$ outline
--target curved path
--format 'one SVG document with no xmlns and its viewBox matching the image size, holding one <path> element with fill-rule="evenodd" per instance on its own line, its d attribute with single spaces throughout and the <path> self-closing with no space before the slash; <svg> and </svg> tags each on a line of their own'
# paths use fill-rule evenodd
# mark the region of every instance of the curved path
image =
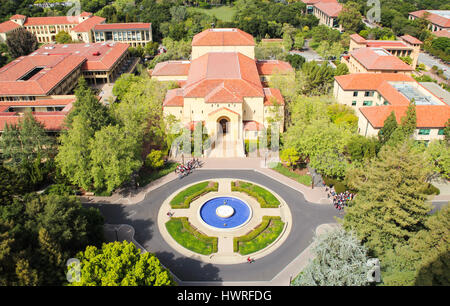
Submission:
<svg viewBox="0 0 450 306">
<path fill-rule="evenodd" d="M 339 213 L 330 205 L 323 205 L 313 204 L 306 201 L 303 194 L 261 173 L 250 170 L 199 170 L 184 178 L 172 181 L 148 193 L 142 202 L 132 205 L 108 204 L 85 204 L 87 207 L 98 207 L 105 218 L 105 223 L 116 224 L 128 224 L 134 227 L 136 232 L 135 237 L 136 241 L 160 259 L 161 263 L 165 266 L 183 282 L 223 282 L 270 281 L 311 244 L 316 228 L 320 225 L 326 223 L 336 223 L 335 216 L 340 217 Z M 156 222 L 160 206 L 173 192 L 183 186 L 199 181 L 214 178 L 231 178 L 254 181 L 273 190 L 280 195 L 289 206 L 293 220 L 291 232 L 281 246 L 265 257 L 258 259 L 252 264 L 245 263 L 232 265 L 209 264 L 192 258 L 187 258 L 170 247 L 160 234 Z"/>
</svg>

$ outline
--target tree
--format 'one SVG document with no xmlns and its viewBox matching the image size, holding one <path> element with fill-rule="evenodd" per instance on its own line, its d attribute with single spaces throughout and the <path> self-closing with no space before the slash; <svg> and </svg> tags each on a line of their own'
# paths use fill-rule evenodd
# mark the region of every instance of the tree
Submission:
<svg viewBox="0 0 450 306">
<path fill-rule="evenodd" d="M 406 142 L 394 147 L 384 146 L 376 159 L 366 162 L 358 176 L 349 175 L 349 185 L 355 187 L 358 191 L 358 196 L 352 201 L 352 205 L 346 209 L 343 224 L 347 230 L 354 230 L 363 243 L 378 256 L 383 255 L 387 250 L 403 245 L 416 233 L 424 228 L 424 223 L 431 208 L 424 193 L 424 186 L 431 170 L 424 154 L 411 149 L 411 145 Z"/>
<path fill-rule="evenodd" d="M 439 174 L 446 179 L 450 179 L 450 150 L 449 145 L 446 141 L 434 140 L 429 143 L 426 149 L 426 153 L 428 157 L 429 162 L 432 164 L 434 172 Z"/>
<path fill-rule="evenodd" d="M 30 182 L 30 186 L 35 186 L 45 180 L 51 169 L 52 165 L 52 160 L 54 153 L 54 141 L 45 131 L 43 125 L 35 119 L 31 112 L 27 111 L 24 116 L 17 125 L 6 125 L 2 136 L 0 140 L 0 148 L 3 152 L 4 164 L 18 175 L 22 175 Z"/>
<path fill-rule="evenodd" d="M 291 36 L 287 33 L 286 33 L 284 34 L 283 35 L 283 47 L 285 51 L 290 51 L 292 47 L 293 43 Z"/>
<path fill-rule="evenodd" d="M 300 158 L 300 156 L 296 149 L 294 148 L 287 148 L 281 151 L 280 157 L 281 161 L 285 163 L 288 167 L 292 167 L 296 165 L 296 164 Z"/>
<path fill-rule="evenodd" d="M 293 282 L 293 286 L 363 286 L 368 284 L 367 275 L 369 268 L 367 265 L 368 257 L 368 251 L 352 233 L 348 233 L 341 228 L 314 237 L 314 245 L 312 249 L 315 257 L 301 273 L 297 279 Z"/>
<path fill-rule="evenodd" d="M 72 43 L 72 38 L 68 32 L 64 31 L 59 31 L 55 36 L 55 41 L 60 44 L 65 44 Z"/>
<path fill-rule="evenodd" d="M 163 167 L 164 163 L 163 155 L 162 151 L 158 150 L 152 150 L 147 156 L 145 160 L 145 165 L 151 168 L 152 169 L 158 169 L 162 167 Z"/>
<path fill-rule="evenodd" d="M 346 64 L 345 63 L 342 63 L 338 64 L 334 73 L 335 76 L 344 75 L 345 75 L 349 74 L 349 70 Z"/>
<path fill-rule="evenodd" d="M 37 49 L 39 44 L 37 39 L 35 35 L 28 31 L 23 28 L 11 32 L 7 34 L 7 38 L 6 43 L 8 47 L 9 52 L 14 59 L 18 57 L 27 55 L 31 53 Z"/>
<path fill-rule="evenodd" d="M 0 163 L 0 206 L 3 205 L 10 204 L 14 196 L 21 194 L 26 188 L 26 182 L 22 176 L 20 176 L 6 168 Z"/>
<path fill-rule="evenodd" d="M 378 137 L 381 144 L 384 144 L 388 142 L 392 134 L 397 128 L 398 126 L 396 118 L 394 111 L 392 111 L 390 115 L 385 119 L 383 126 L 380 130 L 378 134 Z"/>
<path fill-rule="evenodd" d="M 303 63 L 298 79 L 300 86 L 300 93 L 310 96 L 315 95 L 319 95 L 328 93 L 331 87 L 333 79 L 333 69 L 326 64 L 319 65 L 314 61 Z"/>
<path fill-rule="evenodd" d="M 360 31 L 363 25 L 362 20 L 362 16 L 360 10 L 359 4 L 355 2 L 350 1 L 345 3 L 338 17 L 339 22 L 342 26 L 346 32 L 351 32 L 356 33 Z"/>
<path fill-rule="evenodd" d="M 79 253 L 77 257 L 81 262 L 81 280 L 69 284 L 73 286 L 169 286 L 176 285 L 171 276 L 168 270 L 162 267 L 157 257 L 150 253 L 143 253 L 142 255 L 133 243 L 124 241 L 104 244 L 100 250 L 94 246 L 88 246 L 85 251 Z M 68 271 L 70 274 L 72 266 L 68 266 Z"/>
<path fill-rule="evenodd" d="M 140 151 L 143 139 L 135 138 L 133 134 L 129 133 L 118 125 L 111 125 L 101 129 L 95 133 L 95 137 L 90 140 L 90 145 L 91 173 L 95 189 L 109 193 L 124 182 L 130 178 L 131 174 L 142 166 L 142 162 L 140 158 Z"/>
<path fill-rule="evenodd" d="M 347 151 L 351 158 L 352 163 L 357 162 L 361 162 L 366 159 L 369 160 L 375 157 L 378 152 L 379 148 L 379 143 L 377 139 L 373 137 L 369 138 L 365 137 L 361 135 L 354 135 L 350 140 L 347 146 Z"/>
<path fill-rule="evenodd" d="M 132 83 L 136 82 L 141 79 L 139 77 L 129 73 L 124 73 L 126 74 L 123 74 L 118 78 L 114 84 L 113 91 L 112 91 L 115 96 L 117 96 L 117 99 L 120 101 L 128 90 Z"/>
<path fill-rule="evenodd" d="M 299 31 L 295 36 L 294 39 L 294 47 L 295 49 L 300 50 L 303 48 L 304 44 L 304 37 L 302 33 L 302 32 Z"/>
</svg>

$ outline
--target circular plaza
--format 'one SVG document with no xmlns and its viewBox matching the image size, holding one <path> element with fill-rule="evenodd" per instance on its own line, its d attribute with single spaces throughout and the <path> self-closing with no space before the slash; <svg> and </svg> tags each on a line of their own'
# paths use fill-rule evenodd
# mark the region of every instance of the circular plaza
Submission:
<svg viewBox="0 0 450 306">
<path fill-rule="evenodd" d="M 289 234 L 292 224 L 292 217 L 289 207 L 279 195 L 266 187 L 252 181 L 223 178 L 195 182 L 178 189 L 162 203 L 157 220 L 159 230 L 163 238 L 171 247 L 188 257 L 194 257 L 206 263 L 223 264 L 227 265 L 247 262 L 249 257 L 254 258 L 262 258 L 277 249 L 286 239 Z"/>
</svg>

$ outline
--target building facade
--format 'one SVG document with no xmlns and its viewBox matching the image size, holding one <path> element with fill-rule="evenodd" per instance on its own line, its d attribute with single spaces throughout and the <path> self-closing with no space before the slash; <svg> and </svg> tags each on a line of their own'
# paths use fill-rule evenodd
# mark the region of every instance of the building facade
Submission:
<svg viewBox="0 0 450 306">
<path fill-rule="evenodd" d="M 152 41 L 152 34 L 151 23 L 127 23 L 121 24 L 115 23 L 117 24 L 99 24 L 95 25 L 92 31 L 92 35 L 95 42 L 106 42 L 104 41 L 122 42 L 127 43 L 134 47 L 141 46 L 145 46 L 147 43 Z"/>
<path fill-rule="evenodd" d="M 430 22 L 429 27 L 430 31 L 433 32 L 445 30 L 450 30 L 450 10 L 418 10 L 420 11 L 411 12 L 408 17 L 411 21 L 420 18 L 426 18 Z"/>
<path fill-rule="evenodd" d="M 383 126 L 385 120 L 393 111 L 399 123 L 412 100 L 416 105 L 417 129 L 414 136 L 416 140 L 424 141 L 428 141 L 436 139 L 444 139 L 443 130 L 447 121 L 450 117 L 450 106 L 440 98 L 409 76 L 402 74 L 388 73 L 380 74 L 365 73 L 337 76 L 335 78 L 333 93 L 338 103 L 346 105 L 354 109 L 359 119 L 358 124 L 358 131 L 361 135 L 368 136 L 376 136 L 378 132 Z"/>
<path fill-rule="evenodd" d="M 238 29 L 210 29 L 196 35 L 193 40 L 192 60 L 188 62 L 175 61 L 158 64 L 152 72 L 152 77 L 161 80 L 168 80 L 179 81 L 181 87 L 169 90 L 163 104 L 164 116 L 171 115 L 187 127 L 192 127 L 197 123 L 201 121 L 209 136 L 213 138 L 219 135 L 226 135 L 231 141 L 230 147 L 242 147 L 244 139 L 256 139 L 269 124 L 271 118 L 278 117 L 284 118 L 284 100 L 279 90 L 274 88 L 267 88 L 263 86 L 257 66 L 258 61 L 254 57 L 254 40 L 250 35 Z M 270 64 L 277 66 L 272 70 L 287 71 L 293 71 L 292 67 L 287 63 L 279 61 Z M 279 130 L 283 130 L 283 119 L 281 119 Z"/>
</svg>

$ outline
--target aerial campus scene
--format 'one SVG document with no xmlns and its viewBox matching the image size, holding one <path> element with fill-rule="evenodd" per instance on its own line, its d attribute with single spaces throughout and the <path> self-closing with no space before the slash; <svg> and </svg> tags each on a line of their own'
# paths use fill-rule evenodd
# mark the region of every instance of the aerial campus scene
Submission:
<svg viewBox="0 0 450 306">
<path fill-rule="evenodd" d="M 175 288 L 173 300 L 214 303 L 214 297 L 207 293 L 197 295 L 182 288 L 235 287 L 229 299 L 271 301 L 271 291 L 256 288 L 315 286 L 448 286 L 450 282 L 450 81 L 450 2 L 437 0 L 116 0 L 21 0 L 0 2 L 0 286 L 162 286 Z"/>
</svg>

